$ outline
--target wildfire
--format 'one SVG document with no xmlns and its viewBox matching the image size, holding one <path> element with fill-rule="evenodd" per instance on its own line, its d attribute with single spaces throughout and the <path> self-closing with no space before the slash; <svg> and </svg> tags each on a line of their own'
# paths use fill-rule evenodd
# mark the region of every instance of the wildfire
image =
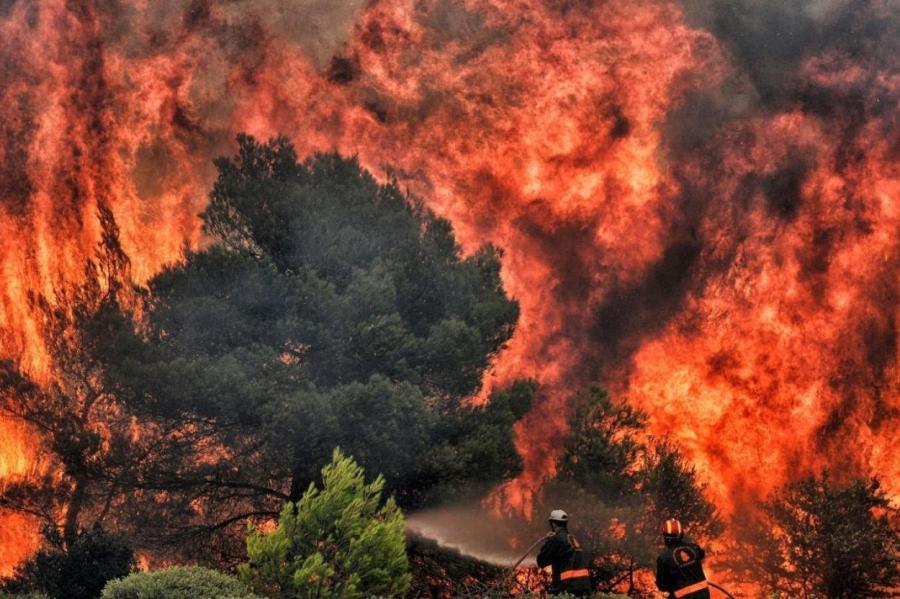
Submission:
<svg viewBox="0 0 900 599">
<path fill-rule="evenodd" d="M 799 48 L 778 89 L 742 62 L 741 46 L 671 1 L 385 0 L 334 3 L 317 0 L 117 2 L 0 3 L 0 245 L 0 354 L 17 358 L 45 381 L 52 377 L 29 294 L 46 294 L 79 280 L 100 235 L 95 209 L 104 204 L 115 214 L 136 278 L 144 280 L 201 242 L 198 218 L 212 174 L 211 158 L 228 151 L 234 133 L 289 134 L 300 153 L 334 149 L 355 155 L 378 176 L 397 178 L 452 222 L 466 250 L 489 240 L 503 248 L 504 284 L 521 303 L 522 316 L 514 338 L 497 359 L 485 387 L 527 375 L 543 382 L 542 399 L 517 430 L 526 472 L 502 493 L 507 506 L 528 511 L 530 495 L 551 474 L 565 429 L 567 395 L 596 379 L 650 414 L 653 433 L 676 440 L 726 510 L 808 469 L 835 463 L 848 472 L 879 473 L 890 492 L 899 493 L 900 463 L 890 442 L 898 436 L 900 284 L 900 184 L 894 116 L 899 79 L 895 57 L 872 38 L 852 47 Z M 38 461 L 29 433 L 3 422 L 0 431 L 0 481 L 25 475 Z M 1 567 L 16 563 L 35 543 L 29 528 L 8 520 Z M 852 18 L 879 23 L 887 39 L 898 27 L 887 3 L 868 2 Z M 847 17 L 836 4 L 805 16 L 815 25 Z"/>
</svg>

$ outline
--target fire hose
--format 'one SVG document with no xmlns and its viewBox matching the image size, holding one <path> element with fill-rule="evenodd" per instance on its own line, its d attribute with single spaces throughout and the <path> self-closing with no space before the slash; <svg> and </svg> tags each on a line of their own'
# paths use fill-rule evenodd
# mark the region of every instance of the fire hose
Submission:
<svg viewBox="0 0 900 599">
<path fill-rule="evenodd" d="M 717 584 L 710 581 L 707 581 L 708 586 L 719 591 L 723 594 L 729 599 L 736 599 L 730 592 L 721 586 Z M 668 596 L 670 595 L 665 595 Z"/>
<path fill-rule="evenodd" d="M 518 567 L 539 544 L 543 542 L 547 539 L 554 535 L 552 532 L 543 536 L 534 542 L 521 557 L 510 569 L 510 575 L 512 575 Z"/>
<path fill-rule="evenodd" d="M 509 582 L 509 580 L 513 578 L 518 567 L 530 554 L 537 546 L 553 535 L 553 533 L 548 533 L 535 541 L 509 570 L 508 574 L 504 580 L 504 585 Z"/>
<path fill-rule="evenodd" d="M 709 586 L 714 588 L 718 590 L 728 597 L 728 599 L 735 599 L 735 598 L 731 593 L 721 586 L 715 583 L 709 582 L 708 581 Z"/>
<path fill-rule="evenodd" d="M 713 588 L 719 591 L 725 595 L 729 599 L 735 599 L 735 597 L 727 590 L 721 586 L 713 582 L 707 581 L 709 587 Z"/>
<path fill-rule="evenodd" d="M 538 545 L 553 535 L 553 533 L 549 533 L 535 541 L 509 570 L 509 572 L 505 580 L 507 581 L 514 576 L 514 574 L 519 565 L 523 562 Z M 718 590 L 725 595 L 729 599 L 736 599 L 731 593 L 721 586 L 712 582 L 708 582 L 709 586 Z"/>
</svg>

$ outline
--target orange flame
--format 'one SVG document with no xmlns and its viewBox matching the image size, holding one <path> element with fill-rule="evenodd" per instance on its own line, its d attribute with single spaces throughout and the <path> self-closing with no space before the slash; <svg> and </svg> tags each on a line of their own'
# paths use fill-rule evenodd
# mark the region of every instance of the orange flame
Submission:
<svg viewBox="0 0 900 599">
<path fill-rule="evenodd" d="M 890 492 L 898 493 L 900 463 L 890 443 L 898 434 L 898 268 L 900 264 L 900 175 L 889 114 L 879 106 L 897 102 L 896 67 L 838 52 L 809 55 L 791 76 L 831 98 L 830 110 L 803 110 L 799 101 L 757 109 L 758 93 L 729 48 L 711 32 L 690 24 L 678 4 L 664 0 L 585 2 L 574 0 L 383 0 L 337 3 L 308 0 L 118 2 L 48 0 L 41 3 L 6 2 L 0 10 L 0 226 L 2 233 L 0 316 L 1 351 L 45 379 L 52 376 L 28 293 L 45 293 L 79 280 L 99 234 L 95 208 L 101 203 L 112 209 L 139 281 L 201 242 L 197 216 L 213 173 L 209 159 L 227 151 L 234 133 L 289 134 L 300 153 L 332 149 L 355 154 L 379 176 L 397 178 L 452 222 L 467 252 L 488 240 L 503 248 L 503 284 L 522 304 L 520 327 L 486 379 L 485 388 L 527 375 L 543 382 L 542 400 L 516 430 L 526 473 L 502 491 L 508 506 L 527 511 L 532 492 L 552 473 L 566 425 L 565 397 L 595 378 L 649 413 L 654 434 L 671 436 L 695 463 L 723 507 L 758 497 L 797 473 L 831 463 L 856 473 L 880 473 Z M 710 132 L 674 145 L 680 111 L 688 114 L 697 96 L 733 88 L 726 116 L 708 114 Z M 6 420 L 0 436 L 0 481 L 28 472 L 40 447 Z M 2 539 L 4 565 L 18 562 L 34 538 Z M 893 23 L 887 9 L 873 3 L 871 18 Z"/>
</svg>

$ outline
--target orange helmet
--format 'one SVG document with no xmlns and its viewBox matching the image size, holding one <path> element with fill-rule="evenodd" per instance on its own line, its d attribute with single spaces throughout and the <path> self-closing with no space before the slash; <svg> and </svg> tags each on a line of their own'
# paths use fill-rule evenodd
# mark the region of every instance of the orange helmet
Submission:
<svg viewBox="0 0 900 599">
<path fill-rule="evenodd" d="M 664 537 L 681 538 L 683 535 L 683 528 L 679 520 L 675 519 L 667 519 L 662 526 L 662 533 Z"/>
</svg>

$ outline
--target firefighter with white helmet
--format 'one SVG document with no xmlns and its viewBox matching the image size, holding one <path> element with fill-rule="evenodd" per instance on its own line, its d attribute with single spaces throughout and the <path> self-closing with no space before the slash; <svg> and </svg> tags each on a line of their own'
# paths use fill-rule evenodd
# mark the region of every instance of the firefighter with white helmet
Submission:
<svg viewBox="0 0 900 599">
<path fill-rule="evenodd" d="M 554 509 L 548 519 L 551 530 L 537 557 L 538 567 L 552 566 L 552 583 L 550 589 L 550 594 L 567 593 L 580 596 L 589 594 L 591 590 L 590 572 L 588 568 L 589 562 L 576 538 L 568 532 L 569 517 L 567 513 L 560 509 Z"/>
</svg>

